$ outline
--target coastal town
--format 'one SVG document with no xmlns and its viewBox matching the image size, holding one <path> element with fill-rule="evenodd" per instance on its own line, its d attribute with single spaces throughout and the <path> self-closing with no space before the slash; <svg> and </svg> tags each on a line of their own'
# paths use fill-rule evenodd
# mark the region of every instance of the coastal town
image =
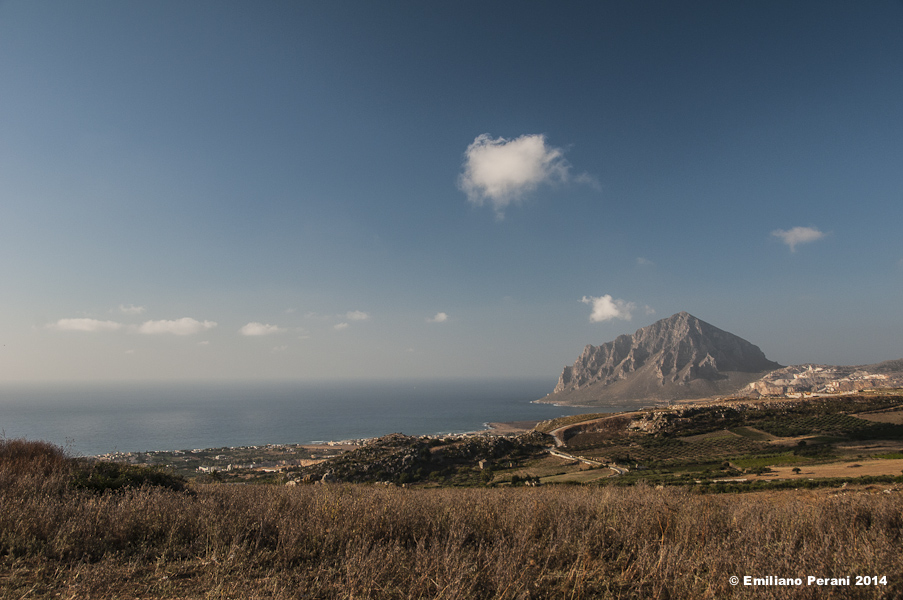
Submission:
<svg viewBox="0 0 903 600">
<path fill-rule="evenodd" d="M 92 457 L 102 461 L 166 468 L 181 476 L 191 478 L 221 478 L 227 475 L 230 479 L 264 481 L 275 478 L 289 471 L 318 464 L 374 442 L 378 438 L 363 438 L 291 444 L 272 444 L 172 450 L 158 450 L 134 452 L 112 452 Z M 474 436 L 512 435 L 524 432 L 537 423 L 527 422 L 488 424 L 490 428 L 475 432 L 417 436 L 424 441 L 441 440 L 448 442 L 461 441 Z"/>
<path fill-rule="evenodd" d="M 170 468 L 179 475 L 190 477 L 240 471 L 245 471 L 259 474 L 278 473 L 290 467 L 299 467 L 311 465 L 336 456 L 350 449 L 365 444 L 367 440 L 343 440 L 326 442 L 319 444 L 274 444 L 179 450 L 157 450 L 141 452 L 116 452 L 99 455 L 94 458 L 103 461 L 118 462 L 136 465 L 146 465 Z"/>
</svg>

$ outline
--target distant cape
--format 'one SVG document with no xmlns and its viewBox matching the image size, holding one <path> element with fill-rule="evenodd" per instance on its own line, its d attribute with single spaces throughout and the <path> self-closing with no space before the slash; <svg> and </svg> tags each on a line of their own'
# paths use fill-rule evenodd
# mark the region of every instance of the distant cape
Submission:
<svg viewBox="0 0 903 600">
<path fill-rule="evenodd" d="M 587 406 L 623 406 L 661 403 L 670 401 L 730 394 L 759 379 L 766 373 L 781 368 L 780 364 L 768 359 L 757 346 L 735 335 L 705 322 L 686 312 L 681 312 L 636 331 L 633 335 L 623 335 L 600 346 L 587 345 L 573 365 L 564 367 L 554 391 L 539 401 L 564 405 Z"/>
</svg>

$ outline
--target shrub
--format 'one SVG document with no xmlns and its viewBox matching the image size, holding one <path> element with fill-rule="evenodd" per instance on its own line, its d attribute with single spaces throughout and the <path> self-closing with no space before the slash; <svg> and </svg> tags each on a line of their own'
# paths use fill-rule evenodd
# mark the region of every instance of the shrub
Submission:
<svg viewBox="0 0 903 600">
<path fill-rule="evenodd" d="M 74 467 L 74 461 L 59 447 L 44 441 L 30 441 L 22 439 L 0 439 L 0 488 L 11 492 L 34 493 L 39 490 L 43 493 L 60 493 L 68 486 Z"/>
<path fill-rule="evenodd" d="M 32 441 L 21 439 L 0 439 L 0 472 L 9 477 L 21 477 L 31 475 L 39 475 L 46 477 L 55 474 L 69 474 L 73 462 L 60 447 L 44 441 Z"/>
<path fill-rule="evenodd" d="M 117 491 L 126 488 L 136 488 L 144 486 L 153 486 L 165 488 L 177 491 L 185 491 L 187 481 L 182 477 L 157 468 L 131 465 L 110 462 L 96 461 L 83 465 L 76 472 L 72 481 L 73 487 L 99 492 L 103 492 L 108 490 Z"/>
</svg>

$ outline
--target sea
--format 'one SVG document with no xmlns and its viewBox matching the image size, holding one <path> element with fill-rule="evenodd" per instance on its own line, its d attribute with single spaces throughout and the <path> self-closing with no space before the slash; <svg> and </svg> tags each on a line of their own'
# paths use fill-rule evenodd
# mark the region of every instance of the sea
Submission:
<svg viewBox="0 0 903 600">
<path fill-rule="evenodd" d="M 412 435 L 460 433 L 484 430 L 487 423 L 547 419 L 594 410 L 532 403 L 552 391 L 548 380 L 452 380 L 316 382 L 17 384 L 0 384 L 0 437 L 50 441 L 78 457 L 110 453 L 302 443 L 370 438 L 397 432 Z"/>
</svg>

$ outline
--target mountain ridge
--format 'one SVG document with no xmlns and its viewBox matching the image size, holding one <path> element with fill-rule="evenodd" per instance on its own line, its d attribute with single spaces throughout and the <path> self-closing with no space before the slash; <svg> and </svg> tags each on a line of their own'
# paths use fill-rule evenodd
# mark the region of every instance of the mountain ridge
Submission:
<svg viewBox="0 0 903 600">
<path fill-rule="evenodd" d="M 573 365 L 564 367 L 555 390 L 540 401 L 561 404 L 593 406 L 618 405 L 639 402 L 659 402 L 732 393 L 781 366 L 776 362 L 769 360 L 757 346 L 733 334 L 718 328 L 686 312 L 681 312 L 637 330 L 633 335 L 622 335 L 600 346 L 587 345 Z"/>
</svg>

